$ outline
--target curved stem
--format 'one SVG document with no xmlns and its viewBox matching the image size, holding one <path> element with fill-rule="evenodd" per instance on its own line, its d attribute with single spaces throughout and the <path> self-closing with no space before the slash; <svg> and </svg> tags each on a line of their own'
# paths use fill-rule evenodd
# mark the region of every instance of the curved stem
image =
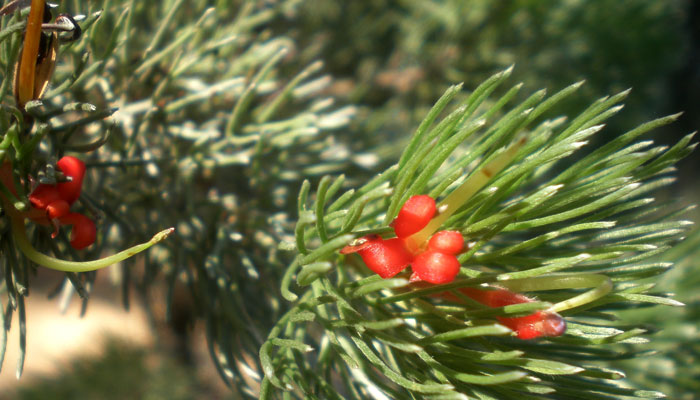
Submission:
<svg viewBox="0 0 700 400">
<path fill-rule="evenodd" d="M 601 298 L 611 292 L 613 287 L 612 282 L 608 276 L 597 274 L 584 274 L 568 275 L 562 274 L 520 279 L 509 280 L 494 282 L 494 284 L 516 292 L 524 292 L 550 290 L 567 289 L 592 288 L 592 289 L 581 294 L 555 304 L 547 310 L 552 311 L 559 312 L 587 304 Z"/>
<path fill-rule="evenodd" d="M 18 247 L 27 258 L 34 262 L 47 268 L 67 272 L 82 272 L 91 271 L 107 267 L 130 257 L 149 248 L 155 244 L 163 240 L 174 231 L 174 227 L 162 231 L 153 236 L 149 241 L 132 247 L 107 257 L 96 260 L 80 262 L 63 260 L 45 255 L 36 250 L 29 241 L 26 235 L 24 221 L 15 218 L 11 218 L 12 230 L 13 236 Z"/>
<path fill-rule="evenodd" d="M 163 240 L 174 231 L 174 227 L 162 231 L 153 236 L 149 241 L 132 247 L 107 257 L 96 260 L 80 262 L 63 260 L 45 255 L 36 250 L 27 237 L 25 228 L 24 215 L 15 208 L 4 196 L 0 196 L 3 208 L 9 217 L 12 229 L 12 234 L 17 246 L 26 257 L 35 263 L 51 269 L 67 272 L 82 272 L 91 271 L 103 268 L 124 260 L 149 248 L 155 244 Z"/>
</svg>

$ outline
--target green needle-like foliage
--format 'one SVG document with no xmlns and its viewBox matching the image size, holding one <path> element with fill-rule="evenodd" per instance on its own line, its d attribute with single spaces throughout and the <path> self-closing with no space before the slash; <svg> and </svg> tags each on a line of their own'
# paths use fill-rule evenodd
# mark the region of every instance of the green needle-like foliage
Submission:
<svg viewBox="0 0 700 400">
<path fill-rule="evenodd" d="M 697 368 L 700 357 L 700 340 L 697 334 L 697 326 L 700 297 L 696 291 L 700 282 L 696 273 L 698 256 L 700 256 L 700 230 L 696 229 L 680 244 L 664 255 L 664 260 L 674 262 L 674 268 L 658 280 L 659 290 L 670 290 L 678 293 L 677 298 L 685 303 L 685 307 L 660 313 L 655 309 L 631 309 L 624 312 L 622 317 L 655 327 L 663 327 L 654 337 L 653 341 L 643 346 L 643 350 L 650 352 L 650 356 L 638 359 L 621 360 L 612 365 L 626 371 L 630 379 L 649 387 L 654 387 L 673 399 L 692 399 L 700 390 L 700 372 Z"/>
<path fill-rule="evenodd" d="M 59 11 L 85 15 L 81 40 L 61 47 L 52 87 L 41 100 L 27 104 L 28 119 L 12 106 L 13 71 L 20 45 L 27 12 L 3 18 L 2 43 L 3 107 L 0 111 L 0 130 L 3 134 L 1 157 L 15 166 L 16 180 L 24 179 L 26 194 L 31 190 L 27 176 L 37 176 L 64 154 L 79 154 L 88 166 L 81 199 L 85 209 L 98 218 L 98 242 L 80 254 L 67 245 L 65 232 L 53 241 L 49 236 L 52 230 L 27 223 L 29 237 L 36 249 L 62 259 L 91 260 L 144 241 L 159 231 L 173 226 L 176 232 L 144 257 L 131 258 L 116 267 L 116 280 L 123 288 L 125 308 L 130 306 L 132 286 L 138 289 L 139 299 L 148 300 L 153 289 L 166 295 L 157 303 L 143 302 L 148 309 L 166 305 L 169 319 L 174 296 L 179 295 L 206 327 L 211 357 L 225 380 L 238 390 L 245 391 L 240 376 L 251 369 L 242 362 L 254 359 L 267 331 L 280 312 L 278 285 L 280 272 L 293 256 L 278 251 L 278 243 L 288 239 L 294 225 L 287 211 L 294 209 L 294 195 L 302 178 L 340 172 L 352 164 L 348 153 L 328 133 L 346 125 L 355 107 L 338 107 L 322 93 L 331 80 L 322 74 L 322 62 L 300 65 L 294 60 L 295 42 L 269 28 L 295 13 L 296 1 L 273 3 L 184 1 L 147 2 L 123 0 L 98 2 L 64 1 Z M 2 255 L 3 325 L 0 346 L 4 351 L 13 313 L 19 314 L 22 354 L 25 346 L 25 300 L 36 267 L 14 247 L 9 221 L 3 218 Z M 86 304 L 97 273 L 68 274 L 55 293 L 65 286 L 64 297 L 76 290 Z M 16 199 L 28 207 L 25 193 Z"/>
<path fill-rule="evenodd" d="M 577 83 L 547 98 L 543 90 L 511 106 L 513 89 L 497 100 L 487 99 L 507 79 L 510 69 L 490 78 L 458 104 L 450 107 L 460 95 L 460 86 L 449 88 L 414 134 L 397 164 L 358 189 L 339 190 L 343 178 L 324 177 L 313 196 L 307 183 L 300 194 L 295 247 L 298 254 L 282 281 L 282 293 L 294 306 L 275 324 L 260 352 L 263 371 L 262 398 L 276 398 L 284 394 L 297 398 L 538 398 L 549 395 L 556 398 L 660 397 L 660 392 L 635 389 L 617 382 L 625 373 L 605 367 L 604 361 L 640 357 L 635 348 L 614 345 L 647 343 L 650 328 L 614 316 L 621 310 L 659 304 L 670 306 L 682 305 L 643 280 L 665 272 L 672 265 L 657 258 L 685 235 L 689 225 L 678 206 L 653 200 L 653 191 L 672 183 L 673 165 L 693 150 L 691 134 L 670 148 L 639 141 L 641 135 L 675 120 L 677 115 L 661 118 L 642 125 L 597 148 L 588 150 L 586 143 L 601 130 L 606 120 L 617 112 L 627 92 L 600 99 L 573 118 L 542 119 L 548 110 L 581 86 Z M 401 204 L 411 195 L 424 193 L 447 198 L 465 181 L 463 188 L 475 187 L 473 195 L 442 225 L 444 229 L 460 230 L 470 243 L 468 251 L 460 256 L 461 272 L 454 284 L 433 287 L 411 284 L 407 271 L 385 281 L 370 272 L 356 255 L 340 255 L 337 251 L 355 238 L 373 232 L 387 232 Z M 520 315 L 551 306 L 563 314 L 569 326 L 565 336 L 528 341 L 511 338 L 511 330 L 497 323 L 493 316 Z M 536 292 L 539 302 L 490 310 L 473 302 L 453 303 L 438 295 L 442 292 L 485 283 L 499 285 L 518 292 Z M 478 176 L 491 167 L 506 159 L 488 180 Z"/>
</svg>

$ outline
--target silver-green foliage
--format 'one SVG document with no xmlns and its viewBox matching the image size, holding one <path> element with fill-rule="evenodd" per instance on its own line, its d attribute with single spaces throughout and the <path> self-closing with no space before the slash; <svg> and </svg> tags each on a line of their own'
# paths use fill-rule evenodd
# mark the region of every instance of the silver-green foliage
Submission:
<svg viewBox="0 0 700 400">
<path fill-rule="evenodd" d="M 2 153 L 22 173 L 34 176 L 62 154 L 80 152 L 88 167 L 81 201 L 98 220 L 98 242 L 81 255 L 68 248 L 65 234 L 53 241 L 47 228 L 31 229 L 36 248 L 64 259 L 91 259 L 129 246 L 166 227 L 176 227 L 176 233 L 148 256 L 125 262 L 111 275 L 123 289 L 125 307 L 129 307 L 131 288 L 137 288 L 141 299 L 158 299 L 149 294 L 154 287 L 166 297 L 144 303 L 149 307 L 165 303 L 169 317 L 174 295 L 184 298 L 192 318 L 204 320 L 212 358 L 224 379 L 233 374 L 232 387 L 241 389 L 240 359 L 256 354 L 264 336 L 280 311 L 277 290 L 278 273 L 291 257 L 276 248 L 292 228 L 293 192 L 304 177 L 342 171 L 352 163 L 348 155 L 329 133 L 346 125 L 355 108 L 339 108 L 324 92 L 331 80 L 322 74 L 322 62 L 300 65 L 295 60 L 296 46 L 291 38 L 272 29 L 294 15 L 298 1 L 252 2 L 248 1 L 104 1 L 62 1 L 59 11 L 85 15 L 82 40 L 61 47 L 52 86 L 41 102 L 29 103 L 27 110 L 34 120 L 32 132 L 22 136 L 26 122 L 12 101 L 12 75 L 26 14 L 4 17 L 2 35 L 3 108 L 0 112 L 0 125 L 4 136 Z M 13 313 L 19 314 L 22 353 L 27 345 L 24 300 L 36 268 L 14 249 L 3 221 L 2 260 L 3 323 L 0 329 L 3 350 Z M 67 298 L 76 290 L 86 306 L 97 273 L 69 274 L 56 288 Z"/>
<path fill-rule="evenodd" d="M 693 151 L 690 134 L 671 148 L 637 140 L 645 133 L 675 120 L 678 114 L 648 122 L 593 150 L 585 145 L 621 107 L 627 92 L 599 99 L 575 117 L 543 119 L 549 109 L 581 86 L 576 83 L 549 97 L 542 90 L 511 106 L 519 85 L 493 100 L 489 98 L 511 73 L 509 69 L 487 80 L 454 107 L 447 107 L 461 95 L 460 85 L 448 89 L 418 128 L 397 164 L 357 189 L 342 190 L 344 176 L 322 178 L 313 196 L 308 182 L 301 188 L 295 242 L 287 245 L 298 253 L 282 280 L 282 295 L 294 305 L 276 324 L 259 353 L 263 368 L 262 399 L 286 395 L 298 398 L 541 398 L 544 394 L 559 398 L 660 397 L 660 392 L 633 389 L 619 383 L 625 372 L 606 367 L 606 361 L 641 357 L 632 345 L 648 342 L 647 328 L 615 317 L 620 310 L 659 304 L 677 306 L 682 304 L 654 290 L 654 284 L 641 279 L 657 276 L 672 267 L 660 256 L 684 236 L 690 223 L 680 218 L 684 208 L 673 202 L 660 202 L 650 196 L 673 182 L 673 164 Z M 356 255 L 341 256 L 337 251 L 353 239 L 369 233 L 386 233 L 401 204 L 411 195 L 425 193 L 442 198 L 514 143 L 520 143 L 511 163 L 494 175 L 443 227 L 460 230 L 470 243 L 470 250 L 460 256 L 461 272 L 455 282 L 438 288 L 411 285 L 407 271 L 385 281 L 370 272 Z M 563 283 L 568 279 L 590 280 L 591 286 L 606 285 L 604 297 L 580 301 L 562 313 L 569 325 L 565 336 L 526 342 L 510 337 L 510 331 L 492 319 L 498 315 L 521 315 L 579 295 L 582 291 Z M 435 293 L 485 283 L 509 285 L 509 280 L 526 291 L 536 290 L 539 302 L 520 308 L 487 309 L 465 298 L 462 304 L 444 301 Z"/>
</svg>

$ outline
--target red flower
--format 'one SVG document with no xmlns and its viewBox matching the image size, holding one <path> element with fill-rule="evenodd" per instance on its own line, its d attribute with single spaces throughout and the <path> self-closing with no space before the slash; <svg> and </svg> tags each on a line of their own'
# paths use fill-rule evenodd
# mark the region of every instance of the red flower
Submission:
<svg viewBox="0 0 700 400">
<path fill-rule="evenodd" d="M 94 243 L 96 236 L 96 228 L 94 222 L 82 214 L 70 212 L 70 207 L 80 196 L 82 184 L 85 173 L 85 164 L 77 158 L 70 156 L 65 156 L 58 161 L 57 167 L 70 181 L 54 184 L 41 184 L 36 187 L 29 196 L 30 203 L 34 209 L 46 211 L 44 215 L 34 213 L 30 213 L 29 218 L 41 224 L 52 224 L 55 229 L 51 237 L 56 237 L 60 225 L 72 225 L 70 244 L 77 249 L 82 249 Z"/>
<path fill-rule="evenodd" d="M 436 205 L 434 199 L 426 195 L 416 195 L 408 199 L 404 204 L 392 224 L 397 238 L 384 239 L 377 235 L 366 236 L 341 250 L 341 254 L 357 253 L 361 256 L 367 267 L 384 278 L 392 277 L 402 271 L 410 264 L 413 270 L 412 281 L 425 281 L 436 284 L 452 282 L 459 271 L 459 263 L 456 256 L 464 248 L 464 241 L 460 233 L 456 231 L 441 231 L 434 234 L 427 244 L 409 245 L 407 239 L 425 227 L 436 213 Z"/>
<path fill-rule="evenodd" d="M 408 199 L 401 208 L 396 219 L 391 223 L 398 238 L 405 238 L 421 230 L 432 218 L 436 211 L 436 204 L 434 199 L 427 195 L 415 195 Z"/>
<path fill-rule="evenodd" d="M 71 156 L 65 156 L 58 161 L 57 166 L 65 176 L 71 179 L 66 182 L 62 182 L 55 184 L 39 184 L 29 196 L 30 203 L 36 208 L 49 210 L 52 204 L 59 202 L 65 203 L 69 206 L 73 204 L 79 197 L 85 172 L 85 164 L 80 160 Z M 51 218 L 58 218 L 68 212 L 67 208 L 64 214 L 49 217 Z M 62 209 L 64 206 L 57 206 Z"/>
<path fill-rule="evenodd" d="M 409 238 L 426 227 L 436 213 L 435 200 L 426 195 L 418 195 L 410 198 L 405 202 L 392 224 L 397 238 L 384 239 L 378 235 L 369 235 L 361 238 L 341 250 L 341 254 L 359 253 L 368 268 L 384 278 L 393 277 L 410 265 L 412 269 L 411 282 L 423 281 L 434 284 L 443 284 L 452 282 L 459 273 L 460 265 L 456 255 L 464 250 L 464 239 L 459 231 L 438 231 L 424 243 L 415 243 Z M 561 336 L 566 330 L 566 321 L 554 311 L 538 311 L 529 315 L 518 317 L 496 317 L 499 322 L 513 330 L 520 339 Z M 521 294 L 502 289 L 486 290 L 471 288 L 463 288 L 459 290 L 465 295 L 489 307 L 498 307 L 534 301 Z M 446 291 L 442 296 L 458 302 L 458 299 Z"/>
<path fill-rule="evenodd" d="M 65 156 L 60 159 L 57 163 L 57 167 L 67 176 L 71 178 L 71 180 L 67 182 L 59 182 L 56 186 L 62 198 L 70 204 L 74 203 L 79 198 L 86 169 L 84 162 L 75 157 Z"/>
<path fill-rule="evenodd" d="M 93 221 L 84 215 L 79 213 L 70 213 L 58 219 L 62 225 L 68 225 L 72 226 L 70 237 L 70 243 L 72 247 L 79 250 L 87 247 L 94 243 L 96 238 L 96 227 Z"/>
<path fill-rule="evenodd" d="M 55 185 L 41 184 L 29 195 L 29 199 L 32 206 L 37 209 L 45 210 L 49 219 L 56 219 L 68 213 L 71 204 L 62 198 L 60 193 Z"/>
<path fill-rule="evenodd" d="M 363 259 L 368 267 L 383 278 L 389 278 L 399 273 L 412 262 L 412 254 L 408 252 L 399 238 L 395 238 L 386 240 L 377 235 L 368 235 L 358 240 L 353 244 L 342 249 L 340 253 L 345 254 L 357 252 Z"/>
<path fill-rule="evenodd" d="M 566 322 L 558 313 L 551 311 L 536 311 L 535 313 L 520 317 L 496 317 L 501 323 L 516 332 L 517 336 L 521 339 L 532 339 L 540 337 L 554 337 L 562 335 L 566 330 Z M 469 297 L 481 303 L 490 307 L 503 307 L 508 305 L 525 303 L 535 301 L 524 295 L 504 289 L 491 289 L 460 288 L 460 292 Z"/>
<path fill-rule="evenodd" d="M 460 265 L 455 255 L 448 254 L 433 250 L 428 250 L 418 255 L 412 262 L 413 275 L 411 277 L 411 281 L 424 281 L 435 284 L 442 284 L 452 282 L 459 272 Z"/>
</svg>

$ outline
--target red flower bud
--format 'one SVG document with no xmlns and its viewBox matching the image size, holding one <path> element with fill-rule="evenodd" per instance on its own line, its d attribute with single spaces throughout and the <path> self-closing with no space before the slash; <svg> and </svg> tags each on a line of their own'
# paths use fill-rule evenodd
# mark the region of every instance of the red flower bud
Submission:
<svg viewBox="0 0 700 400">
<path fill-rule="evenodd" d="M 432 197 L 425 195 L 416 195 L 409 198 L 401 208 L 396 219 L 391 223 L 398 238 L 385 240 L 377 235 L 369 235 L 342 249 L 339 253 L 346 254 L 357 252 L 361 256 L 368 267 L 383 278 L 391 277 L 402 271 L 407 265 L 412 264 L 413 274 L 410 278 L 412 282 L 423 280 L 435 284 L 439 284 L 451 282 L 459 272 L 460 266 L 455 256 L 464 249 L 464 239 L 458 231 L 443 231 L 435 233 L 427 245 L 427 251 L 425 240 L 420 239 L 421 243 L 415 243 L 409 237 L 418 232 L 428 224 L 437 211 L 435 201 Z"/>
<path fill-rule="evenodd" d="M 29 196 L 29 199 L 32 206 L 39 209 L 44 209 L 52 203 L 54 202 L 63 200 L 56 186 L 47 184 L 40 184 L 35 188 Z"/>
<path fill-rule="evenodd" d="M 464 240 L 460 232 L 456 231 L 439 231 L 432 236 L 428 243 L 428 249 L 447 254 L 455 255 L 462 251 L 464 247 Z"/>
<path fill-rule="evenodd" d="M 405 248 L 402 241 L 396 238 L 385 240 L 377 235 L 371 235 L 359 239 L 360 243 L 353 245 L 347 246 L 341 250 L 342 255 L 357 252 L 362 258 L 368 268 L 379 275 L 383 278 L 393 277 L 407 267 L 411 262 L 412 256 Z"/>
<path fill-rule="evenodd" d="M 367 266 L 369 268 L 383 278 L 390 278 L 397 274 L 407 267 L 411 262 L 412 256 L 405 248 L 402 241 L 396 237 L 392 239 L 383 240 L 363 249 L 358 252 Z"/>
<path fill-rule="evenodd" d="M 429 223 L 436 211 L 436 207 L 435 200 L 431 197 L 427 195 L 414 195 L 406 201 L 400 210 L 397 217 L 392 223 L 396 235 L 400 238 L 405 238 L 419 231 Z"/>
<path fill-rule="evenodd" d="M 70 205 L 66 201 L 62 200 L 58 200 L 53 202 L 46 207 L 46 212 L 49 219 L 53 219 L 60 218 L 65 215 L 69 213 L 70 209 Z"/>
<path fill-rule="evenodd" d="M 59 218 L 67 213 L 69 206 L 79 198 L 83 179 L 85 172 L 85 164 L 80 160 L 71 156 L 65 156 L 58 161 L 57 166 L 65 175 L 73 179 L 69 182 L 63 182 L 55 185 L 45 184 L 39 184 L 29 196 L 30 203 L 35 208 L 47 211 L 49 218 Z"/>
<path fill-rule="evenodd" d="M 518 338 L 527 340 L 542 337 L 554 337 L 562 335 L 566 330 L 566 322 L 560 315 L 554 312 L 540 311 L 535 312 L 535 313 L 521 317 L 507 318 L 509 317 L 497 317 L 500 323 L 508 327 L 517 333 Z"/>
<path fill-rule="evenodd" d="M 525 303 L 533 301 L 533 300 L 524 295 L 504 289 L 487 289 L 467 288 L 463 288 L 459 290 L 465 295 L 481 303 L 490 307 L 503 307 L 508 305 Z"/>
<path fill-rule="evenodd" d="M 79 250 L 89 246 L 96 240 L 96 227 L 93 221 L 84 215 L 77 213 L 70 213 L 58 219 L 62 225 L 72 225 L 70 237 L 70 243 L 72 247 Z"/>
<path fill-rule="evenodd" d="M 56 185 L 60 194 L 62 199 L 66 201 L 70 204 L 74 203 L 80 196 L 83 180 L 85 173 L 85 164 L 78 158 L 70 156 L 63 156 L 57 163 L 57 167 L 67 176 L 73 179 L 69 182 L 61 182 Z"/>
<path fill-rule="evenodd" d="M 415 275 L 422 280 L 435 284 L 439 284 L 448 283 L 454 280 L 460 269 L 460 263 L 454 255 L 429 250 L 422 253 L 415 258 L 412 263 L 412 268 Z"/>
<path fill-rule="evenodd" d="M 521 317 L 496 317 L 499 322 L 516 332 L 519 339 L 532 339 L 540 337 L 555 337 L 564 334 L 566 330 L 566 322 L 558 313 L 549 311 L 537 311 L 532 314 Z M 463 288 L 459 290 L 467 296 L 481 303 L 490 307 L 501 307 L 514 304 L 519 304 L 533 301 L 532 299 L 524 295 L 503 289 L 488 290 L 484 290 L 473 288 Z"/>
<path fill-rule="evenodd" d="M 45 184 L 38 185 L 29 196 L 32 207 L 24 216 L 40 224 L 53 226 L 52 238 L 58 234 L 59 225 L 71 225 L 70 245 L 76 249 L 82 249 L 94 243 L 96 236 L 96 227 L 93 221 L 84 215 L 77 213 L 70 213 L 70 205 L 79 198 L 83 179 L 85 172 L 85 164 L 75 157 L 67 156 L 58 161 L 57 166 L 65 175 L 73 179 L 69 182 L 59 183 L 55 185 Z M 12 176 L 12 165 L 6 162 L 0 166 L 0 179 L 11 192 L 16 193 Z"/>
</svg>

